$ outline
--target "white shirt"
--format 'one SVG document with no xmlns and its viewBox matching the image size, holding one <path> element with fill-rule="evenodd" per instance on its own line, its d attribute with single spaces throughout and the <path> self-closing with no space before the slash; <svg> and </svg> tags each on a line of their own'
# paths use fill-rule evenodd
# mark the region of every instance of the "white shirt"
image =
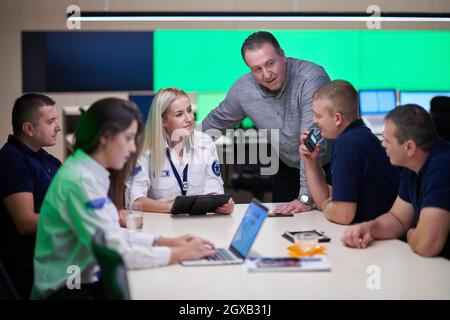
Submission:
<svg viewBox="0 0 450 320">
<path fill-rule="evenodd" d="M 55 176 L 44 199 L 41 209 L 37 233 L 34 261 L 34 282 L 31 298 L 44 298 L 63 287 L 73 274 L 69 271 L 72 266 L 78 267 L 81 272 L 81 283 L 92 283 L 98 280 L 96 273 L 100 270 L 91 248 L 93 236 L 97 228 L 102 228 L 105 233 L 107 244 L 121 254 L 127 268 L 144 268 L 169 264 L 171 252 L 169 247 L 152 247 L 154 236 L 149 234 L 130 231 L 119 226 L 119 216 L 116 208 L 107 195 L 110 183 L 108 171 L 82 150 L 78 150 L 67 159 Z"/>
<path fill-rule="evenodd" d="M 216 147 L 210 136 L 204 133 L 195 130 L 193 139 L 188 139 L 183 151 L 183 156 L 181 160 L 176 153 L 177 152 L 166 145 L 160 152 L 164 152 L 164 160 L 161 171 L 154 174 L 150 173 L 151 153 L 149 149 L 139 157 L 135 170 L 135 174 L 127 185 L 127 200 L 132 202 L 137 199 L 143 197 L 147 197 L 159 201 L 173 201 L 177 196 L 181 195 L 181 189 L 170 164 L 166 151 L 169 147 L 170 155 L 171 159 L 178 173 L 181 180 L 183 179 L 183 170 L 188 163 L 187 188 L 187 195 L 196 195 L 216 193 L 220 194 L 224 194 L 223 182 L 221 178 L 220 169 Z M 159 176 L 159 179 L 154 178 L 156 174 Z"/>
</svg>

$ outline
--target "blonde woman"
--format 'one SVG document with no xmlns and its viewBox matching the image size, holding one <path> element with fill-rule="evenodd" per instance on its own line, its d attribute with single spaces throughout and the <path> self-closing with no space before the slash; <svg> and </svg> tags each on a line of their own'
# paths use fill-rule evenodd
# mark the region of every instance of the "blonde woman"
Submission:
<svg viewBox="0 0 450 320">
<path fill-rule="evenodd" d="M 220 167 L 214 142 L 207 134 L 194 130 L 195 124 L 194 115 L 189 97 L 184 91 L 174 88 L 168 88 L 159 90 L 153 100 L 146 124 L 141 154 L 136 165 L 133 176 L 128 184 L 127 192 L 128 202 L 140 201 L 144 211 L 169 213 L 174 200 L 178 195 L 224 194 L 224 190 L 220 172 Z M 235 205 L 231 198 L 228 203 L 218 208 L 216 212 L 230 215 Z"/>
</svg>

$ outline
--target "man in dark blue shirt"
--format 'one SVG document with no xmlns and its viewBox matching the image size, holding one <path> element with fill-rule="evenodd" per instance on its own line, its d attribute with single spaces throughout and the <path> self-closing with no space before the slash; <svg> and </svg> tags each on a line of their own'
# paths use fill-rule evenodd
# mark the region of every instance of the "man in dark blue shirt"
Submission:
<svg viewBox="0 0 450 320">
<path fill-rule="evenodd" d="M 440 255 L 450 259 L 450 246 L 449 242 L 450 218 L 450 143 L 440 139 L 437 134 L 431 117 L 422 107 L 415 105 L 405 105 L 394 109 L 385 116 L 385 126 L 383 143 L 392 164 L 404 167 L 402 174 L 399 192 L 394 204 L 388 212 L 374 220 L 351 227 L 345 233 L 342 240 L 345 245 L 358 248 L 365 248 L 371 240 L 396 238 L 406 234 L 407 241 L 413 251 L 423 256 L 430 257 Z"/>
<path fill-rule="evenodd" d="M 320 144 L 311 152 L 302 144 L 300 148 L 300 154 L 305 164 L 305 168 L 308 185 L 312 196 L 319 209 L 323 211 L 326 217 L 331 221 L 342 224 L 371 220 L 386 212 L 392 206 L 397 194 L 400 176 L 399 170 L 391 165 L 379 139 L 375 136 L 359 117 L 357 92 L 349 82 L 341 80 L 335 80 L 324 85 L 314 94 L 313 103 L 314 122 L 320 129 L 323 137 L 335 140 L 332 150 L 331 166 L 325 179 L 322 169 L 317 159 L 320 149 Z M 307 133 L 302 134 L 302 142 L 306 139 Z"/>
<path fill-rule="evenodd" d="M 62 163 L 42 148 L 55 145 L 58 132 L 61 130 L 57 120 L 57 112 L 54 106 L 55 102 L 47 96 L 39 94 L 26 94 L 16 100 L 13 109 L 12 117 L 13 135 L 9 136 L 7 142 L 0 151 L 0 179 L 1 183 L 0 192 L 0 258 L 7 272 L 22 298 L 29 298 L 33 277 L 33 264 L 34 246 L 40 208 L 46 192 L 53 177 Z"/>
</svg>

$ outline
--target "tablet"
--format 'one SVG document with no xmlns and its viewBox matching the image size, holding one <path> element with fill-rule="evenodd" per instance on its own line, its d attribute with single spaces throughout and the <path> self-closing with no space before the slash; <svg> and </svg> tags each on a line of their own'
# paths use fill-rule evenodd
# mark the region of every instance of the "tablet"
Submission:
<svg viewBox="0 0 450 320">
<path fill-rule="evenodd" d="M 180 196 L 176 197 L 170 213 L 173 215 L 185 214 L 194 215 L 204 215 L 209 212 L 213 212 L 219 207 L 228 202 L 231 196 L 226 194 L 220 195 L 206 195 L 184 196 Z"/>
</svg>

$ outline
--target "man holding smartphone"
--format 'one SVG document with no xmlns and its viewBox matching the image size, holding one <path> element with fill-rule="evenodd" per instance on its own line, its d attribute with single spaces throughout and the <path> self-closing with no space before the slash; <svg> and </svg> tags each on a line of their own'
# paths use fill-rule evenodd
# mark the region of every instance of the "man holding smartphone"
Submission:
<svg viewBox="0 0 450 320">
<path fill-rule="evenodd" d="M 321 130 L 321 135 L 325 138 L 335 140 L 332 150 L 331 165 L 326 175 L 324 173 L 317 158 L 320 151 L 320 143 L 316 145 L 312 152 L 303 144 L 308 137 L 309 132 L 304 132 L 301 138 L 300 155 L 304 162 L 308 187 L 315 202 L 329 220 L 341 224 L 348 224 L 370 220 L 375 218 L 387 211 L 392 205 L 397 194 L 400 176 L 398 169 L 391 165 L 379 139 L 375 136 L 359 117 L 357 92 L 349 82 L 342 80 L 335 80 L 322 86 L 313 96 L 313 121 Z"/>
</svg>

